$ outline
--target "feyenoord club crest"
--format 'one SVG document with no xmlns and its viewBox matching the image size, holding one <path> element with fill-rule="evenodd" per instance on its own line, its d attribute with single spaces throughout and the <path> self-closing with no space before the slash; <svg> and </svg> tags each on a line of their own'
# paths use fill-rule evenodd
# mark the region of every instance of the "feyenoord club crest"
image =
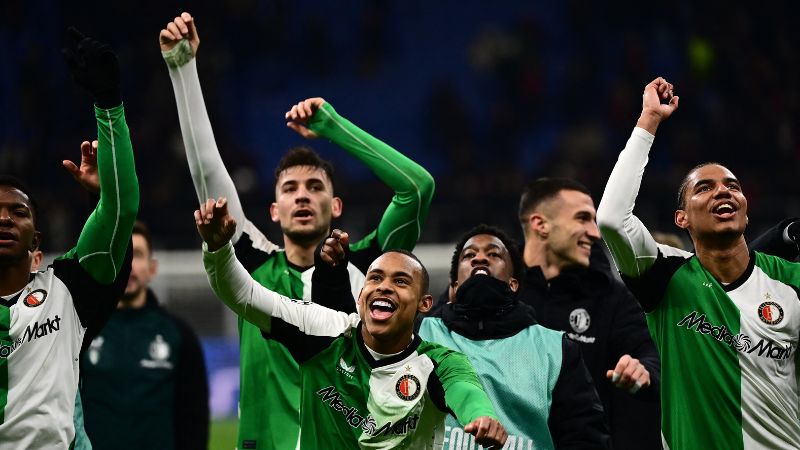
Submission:
<svg viewBox="0 0 800 450">
<path fill-rule="evenodd" d="M 47 291 L 42 289 L 38 289 L 31 292 L 24 298 L 23 302 L 26 306 L 31 307 L 37 307 L 41 305 L 45 300 L 47 296 Z"/>
<path fill-rule="evenodd" d="M 417 398 L 421 392 L 421 385 L 418 378 L 411 374 L 407 374 L 399 378 L 396 384 L 396 392 L 399 397 L 404 400 L 411 401 Z"/>
<path fill-rule="evenodd" d="M 783 320 L 784 312 L 781 306 L 774 302 L 769 301 L 761 304 L 758 309 L 758 315 L 761 321 L 767 324 L 774 325 L 779 323 Z"/>
<path fill-rule="evenodd" d="M 591 319 L 587 309 L 579 308 L 574 310 L 570 313 L 569 320 L 570 325 L 576 333 L 582 333 L 588 329 L 591 323 Z"/>
</svg>

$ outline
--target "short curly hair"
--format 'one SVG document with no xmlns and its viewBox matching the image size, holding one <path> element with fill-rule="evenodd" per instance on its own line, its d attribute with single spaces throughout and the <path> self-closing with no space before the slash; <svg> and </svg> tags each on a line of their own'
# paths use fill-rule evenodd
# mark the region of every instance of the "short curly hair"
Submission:
<svg viewBox="0 0 800 450">
<path fill-rule="evenodd" d="M 461 254 L 468 240 L 477 235 L 486 234 L 496 237 L 503 243 L 507 250 L 513 267 L 512 275 L 515 279 L 520 280 L 524 277 L 525 265 L 517 242 L 506 234 L 501 228 L 494 226 L 485 224 L 481 224 L 464 233 L 457 243 L 451 260 L 450 273 L 450 279 L 452 284 L 457 278 L 458 266 Z"/>
</svg>

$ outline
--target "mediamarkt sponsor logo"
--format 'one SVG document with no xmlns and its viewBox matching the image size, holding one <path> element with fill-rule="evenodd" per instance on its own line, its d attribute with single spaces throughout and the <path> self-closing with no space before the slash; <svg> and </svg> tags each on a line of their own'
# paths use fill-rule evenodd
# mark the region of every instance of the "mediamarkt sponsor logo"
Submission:
<svg viewBox="0 0 800 450">
<path fill-rule="evenodd" d="M 4 344 L 0 345 L 0 358 L 6 358 L 23 344 L 55 332 L 59 331 L 61 319 L 57 314 L 54 319 L 48 318 L 44 323 L 35 322 L 27 327 L 23 335 L 9 344 Z"/>
<path fill-rule="evenodd" d="M 748 354 L 757 353 L 757 356 L 773 359 L 788 359 L 794 350 L 791 344 L 782 345 L 773 341 L 762 339 L 755 345 L 752 345 L 752 339 L 744 333 L 734 335 L 727 326 L 723 325 L 716 326 L 706 320 L 706 315 L 697 311 L 693 311 L 682 319 L 676 324 L 680 327 L 685 326 L 688 330 L 692 330 L 698 333 L 709 335 L 718 341 L 722 342 L 739 352 Z"/>
<path fill-rule="evenodd" d="M 320 396 L 323 403 L 327 403 L 330 408 L 341 413 L 345 418 L 348 424 L 354 428 L 360 428 L 367 434 L 371 436 L 392 435 L 405 435 L 412 431 L 416 430 L 419 420 L 419 416 L 415 414 L 404 418 L 396 423 L 388 422 L 380 426 L 376 422 L 372 416 L 364 415 L 354 407 L 346 405 L 341 399 L 340 395 L 336 390 L 334 386 L 329 386 L 316 392 L 316 394 Z"/>
</svg>

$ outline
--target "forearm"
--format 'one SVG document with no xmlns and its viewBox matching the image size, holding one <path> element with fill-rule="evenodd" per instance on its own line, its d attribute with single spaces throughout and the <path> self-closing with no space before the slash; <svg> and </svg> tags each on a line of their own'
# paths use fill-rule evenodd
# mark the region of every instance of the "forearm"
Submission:
<svg viewBox="0 0 800 450">
<path fill-rule="evenodd" d="M 483 389 L 479 382 L 460 381 L 454 383 L 445 390 L 445 400 L 447 405 L 453 412 L 459 423 L 464 426 L 476 419 L 484 416 L 499 419 L 488 396 Z"/>
<path fill-rule="evenodd" d="M 196 65 L 196 59 L 190 56 L 188 60 L 185 52 L 192 53 L 186 41 L 182 41 L 172 52 L 163 54 L 164 58 L 167 63 L 174 91 L 185 151 L 198 202 L 203 202 L 209 198 L 217 198 L 224 195 L 228 200 L 228 210 L 237 222 L 237 229 L 233 239 L 234 243 L 238 241 L 246 219 L 233 181 L 226 169 L 219 152 L 205 105 Z"/>
<path fill-rule="evenodd" d="M 631 277 L 637 277 L 652 265 L 658 253 L 658 247 L 650 233 L 637 217 L 633 215 L 633 210 L 654 136 L 640 128 L 635 128 L 610 175 L 597 212 L 597 219 L 603 238 L 607 244 L 620 272 Z"/>
<path fill-rule="evenodd" d="M 205 244 L 203 246 L 203 260 L 208 279 L 212 289 L 216 295 L 227 306 L 238 315 L 262 329 L 269 330 L 270 319 L 281 296 L 258 285 L 237 259 L 230 242 L 214 252 L 209 252 Z"/>
<path fill-rule="evenodd" d="M 269 330 L 271 316 L 297 328 L 305 334 L 316 336 L 337 336 L 349 328 L 353 322 L 359 320 L 357 315 L 334 311 L 314 303 L 291 299 L 265 288 L 256 282 L 236 258 L 231 242 L 214 252 L 209 252 L 205 244 L 203 246 L 203 261 L 212 290 L 235 313 L 264 330 Z"/>
<path fill-rule="evenodd" d="M 125 119 L 123 105 L 108 109 L 95 108 L 98 130 L 98 143 L 97 160 L 100 183 L 100 199 L 81 232 L 75 251 L 82 267 L 91 275 L 94 280 L 104 284 L 111 283 L 119 272 L 123 261 L 139 206 L 139 190 L 130 135 Z"/>
<path fill-rule="evenodd" d="M 377 237 L 381 249 L 398 248 L 413 249 L 421 233 L 422 226 L 427 216 L 435 185 L 433 178 L 425 169 L 387 144 L 372 136 L 338 114 L 330 104 L 325 103 L 314 116 L 310 124 L 312 130 L 329 139 L 362 162 L 383 182 L 396 192 L 377 229 Z"/>
</svg>

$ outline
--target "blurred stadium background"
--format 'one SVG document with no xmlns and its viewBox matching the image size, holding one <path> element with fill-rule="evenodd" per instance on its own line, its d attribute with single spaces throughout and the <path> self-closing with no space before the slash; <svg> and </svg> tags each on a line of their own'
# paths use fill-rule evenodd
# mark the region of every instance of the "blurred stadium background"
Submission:
<svg viewBox="0 0 800 450">
<path fill-rule="evenodd" d="M 80 140 L 93 138 L 95 128 L 88 97 L 71 83 L 59 54 L 67 24 L 114 45 L 123 70 L 123 96 L 135 148 L 142 193 L 141 216 L 152 229 L 162 270 L 153 287 L 170 308 L 188 319 L 203 338 L 208 361 L 216 426 L 214 447 L 232 442 L 223 432 L 234 432 L 238 375 L 235 319 L 211 295 L 203 274 L 191 214 L 196 202 L 185 160 L 170 82 L 156 43 L 160 28 L 184 9 L 195 15 L 201 39 L 198 63 L 206 101 L 222 156 L 235 180 L 249 217 L 276 242 L 281 242 L 279 228 L 268 221 L 267 206 L 273 198 L 273 168 L 285 148 L 304 142 L 284 126 L 283 114 L 295 102 L 311 96 L 324 96 L 341 114 L 425 166 L 436 178 L 437 190 L 419 247 L 424 261 L 433 269 L 436 287 L 444 286 L 451 244 L 460 233 L 480 222 L 498 224 L 520 237 L 515 205 L 524 182 L 545 175 L 571 176 L 589 185 L 598 201 L 606 179 L 639 114 L 642 86 L 660 74 L 676 85 L 681 110 L 660 129 L 637 206 L 637 213 L 652 229 L 671 230 L 676 189 L 682 175 L 698 162 L 717 160 L 729 166 L 742 181 L 751 206 L 750 237 L 785 217 L 800 214 L 798 173 L 800 92 L 798 2 L 679 2 L 657 3 L 557 1 L 383 1 L 239 0 L 191 4 L 172 1 L 100 2 L 96 1 L 12 0 L 0 2 L 0 172 L 15 174 L 31 183 L 42 209 L 46 251 L 54 255 L 71 247 L 93 202 L 60 166 L 61 160 L 78 158 Z M 371 230 L 391 195 L 368 171 L 329 143 L 315 141 L 312 145 L 337 165 L 336 190 L 344 199 L 346 215 L 337 225 L 358 238 Z"/>
</svg>

